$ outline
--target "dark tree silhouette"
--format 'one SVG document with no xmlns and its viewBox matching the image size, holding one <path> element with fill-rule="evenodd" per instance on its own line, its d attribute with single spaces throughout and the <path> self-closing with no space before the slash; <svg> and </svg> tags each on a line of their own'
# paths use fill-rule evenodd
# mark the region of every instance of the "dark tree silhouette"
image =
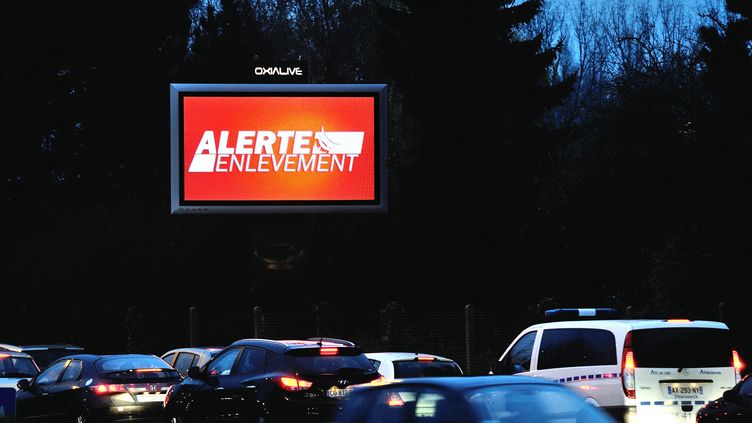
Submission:
<svg viewBox="0 0 752 423">
<path fill-rule="evenodd" d="M 411 151 L 403 147 L 401 152 L 412 156 L 399 170 L 404 188 L 405 235 L 400 242 L 404 257 L 409 257 L 409 272 L 422 277 L 477 279 L 479 290 L 489 267 L 501 280 L 511 276 L 521 229 L 518 225 L 530 202 L 530 181 L 543 159 L 547 138 L 536 122 L 543 112 L 560 103 L 571 87 L 572 77 L 555 84 L 550 83 L 550 66 L 557 52 L 556 48 L 542 49 L 540 35 L 530 39 L 519 39 L 515 30 L 531 21 L 540 10 L 542 1 L 527 1 L 515 6 L 512 1 L 434 2 L 416 0 L 390 3 L 381 10 L 386 26 L 382 45 L 384 68 L 394 79 L 393 89 L 405 100 L 400 114 L 394 117 L 402 135 L 401 143 L 414 143 Z M 472 287 L 462 290 L 466 295 Z"/>
</svg>

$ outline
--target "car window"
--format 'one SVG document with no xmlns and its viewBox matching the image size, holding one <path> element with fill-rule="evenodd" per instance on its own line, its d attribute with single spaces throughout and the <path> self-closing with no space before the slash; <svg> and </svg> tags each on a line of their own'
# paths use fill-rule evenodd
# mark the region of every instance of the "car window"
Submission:
<svg viewBox="0 0 752 423">
<path fill-rule="evenodd" d="M 394 367 L 394 378 L 420 377 L 460 376 L 462 373 L 459 367 L 455 362 L 447 361 L 424 361 L 411 360 L 407 361 L 396 361 L 393 363 Z"/>
<path fill-rule="evenodd" d="M 530 370 L 533 348 L 537 331 L 532 332 L 528 333 L 518 340 L 510 350 L 508 355 L 509 359 L 509 363 L 513 370 L 513 374 Z"/>
<path fill-rule="evenodd" d="M 265 351 L 259 349 L 246 347 L 243 351 L 237 366 L 236 373 L 239 374 L 256 374 L 261 372 L 264 370 L 265 362 Z"/>
<path fill-rule="evenodd" d="M 207 368 L 207 373 L 211 375 L 218 375 L 220 376 L 229 375 L 240 351 L 240 348 L 234 348 L 229 350 L 228 350 L 218 356 L 211 362 L 209 364 Z"/>
<path fill-rule="evenodd" d="M 194 360 L 197 356 L 192 353 L 182 352 L 178 354 L 177 358 L 173 367 L 183 376 L 186 376 L 188 370 L 191 366 Z"/>
<path fill-rule="evenodd" d="M 746 379 L 742 384 L 739 390 L 739 395 L 752 397 L 752 375 L 751 377 L 747 377 Z"/>
<path fill-rule="evenodd" d="M 441 392 L 429 387 L 414 387 L 396 386 L 392 388 L 375 390 L 355 397 L 348 406 L 343 419 L 345 423 L 381 423 L 385 422 L 394 423 L 460 423 L 469 421 L 463 413 L 461 403 L 451 401 Z"/>
<path fill-rule="evenodd" d="M 369 359 L 370 362 L 373 368 L 377 370 L 379 369 L 381 362 L 381 361 L 373 359 Z"/>
<path fill-rule="evenodd" d="M 191 363 L 191 367 L 195 366 L 199 366 L 199 363 L 201 359 L 201 356 L 199 355 L 195 355 Z"/>
<path fill-rule="evenodd" d="M 514 423 L 526 423 L 530 422 L 543 423 L 612 423 L 611 419 L 586 402 L 584 398 L 570 391 L 565 387 L 540 384 L 511 384 L 485 387 L 468 391 L 465 395 L 473 410 L 478 421 Z"/>
<path fill-rule="evenodd" d="M 545 329 L 542 336 L 537 367 L 539 370 L 555 368 L 602 365 L 613 365 L 617 364 L 615 337 L 610 331 L 601 329 Z"/>
<path fill-rule="evenodd" d="M 61 382 L 70 382 L 77 381 L 80 377 L 82 373 L 82 362 L 79 360 L 71 360 L 66 368 Z"/>
<path fill-rule="evenodd" d="M 35 381 L 36 385 L 43 386 L 55 384 L 59 378 L 65 367 L 66 363 L 65 361 L 60 361 L 50 366 L 41 373 L 40 373 Z"/>
<path fill-rule="evenodd" d="M 659 328 L 657 329 L 644 329 L 632 331 L 632 345 L 635 357 L 640 367 L 668 368 L 673 367 L 693 368 L 704 367 L 731 367 L 730 352 L 733 348 L 730 330 L 723 329 L 701 328 Z"/>
<path fill-rule="evenodd" d="M 173 364 L 173 360 L 175 357 L 175 353 L 171 353 L 163 357 L 163 360 L 172 366 Z"/>
<path fill-rule="evenodd" d="M 32 359 L 24 357 L 16 357 L 9 355 L 0 355 L 0 378 L 5 377 L 11 378 L 22 377 L 32 377 L 38 374 L 39 372 Z"/>
</svg>

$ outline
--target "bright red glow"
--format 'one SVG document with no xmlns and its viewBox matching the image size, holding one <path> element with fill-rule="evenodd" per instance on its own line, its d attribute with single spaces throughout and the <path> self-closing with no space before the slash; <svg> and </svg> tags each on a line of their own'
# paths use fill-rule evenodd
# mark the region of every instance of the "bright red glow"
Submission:
<svg viewBox="0 0 752 423">
<path fill-rule="evenodd" d="M 426 356 L 420 356 L 416 359 L 419 361 L 434 361 L 435 359 L 434 357 Z"/>
<path fill-rule="evenodd" d="M 404 402 L 399 395 L 399 394 L 394 393 L 389 395 L 388 400 L 388 405 L 392 407 L 400 407 L 404 405 Z"/>
<path fill-rule="evenodd" d="M 670 323 L 688 323 L 691 321 L 688 319 L 668 319 L 667 322 Z"/>
<path fill-rule="evenodd" d="M 304 390 L 308 389 L 312 387 L 312 382 L 307 381 L 299 379 L 292 377 L 280 377 L 278 380 L 278 384 L 284 389 L 288 391 L 297 391 Z"/>
<path fill-rule="evenodd" d="M 96 385 L 91 388 L 94 392 L 101 395 L 106 394 L 127 392 L 126 386 L 118 384 L 104 384 L 102 385 Z"/>
<path fill-rule="evenodd" d="M 745 366 L 738 353 L 735 349 L 732 352 L 733 362 L 733 366 L 737 372 L 741 372 L 741 371 L 744 367 Z"/>
<path fill-rule="evenodd" d="M 320 349 L 320 355 L 326 356 L 337 355 L 339 349 L 335 347 L 325 347 Z"/>
<path fill-rule="evenodd" d="M 5 358 L 11 357 L 10 356 L 10 354 L 0 354 L 0 359 Z"/>
<path fill-rule="evenodd" d="M 142 369 L 137 369 L 134 371 L 139 372 L 158 372 L 162 371 L 162 369 L 154 368 L 146 368 Z"/>
<path fill-rule="evenodd" d="M 636 399 L 636 394 L 635 389 L 636 385 L 635 378 L 635 370 L 636 364 L 634 354 L 631 343 L 632 333 L 628 332 L 625 337 L 621 366 L 621 370 L 623 389 L 626 396 L 631 399 Z"/>
<path fill-rule="evenodd" d="M 630 370 L 634 370 L 635 367 L 634 354 L 632 350 L 626 352 L 625 356 L 624 365 L 623 365 L 625 369 Z"/>
</svg>

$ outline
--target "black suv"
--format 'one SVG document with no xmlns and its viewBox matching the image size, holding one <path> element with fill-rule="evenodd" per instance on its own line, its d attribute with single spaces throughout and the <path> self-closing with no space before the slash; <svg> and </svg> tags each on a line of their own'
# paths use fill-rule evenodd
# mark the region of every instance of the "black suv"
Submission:
<svg viewBox="0 0 752 423">
<path fill-rule="evenodd" d="M 369 382 L 378 378 L 378 374 L 360 348 L 351 343 L 323 338 L 319 340 L 286 340 L 248 339 L 236 341 L 218 354 L 202 368 L 192 367 L 184 381 L 171 387 L 165 401 L 164 422 L 243 421 L 274 422 L 333 421 L 341 409 L 342 403 L 351 390 L 350 386 Z"/>
</svg>

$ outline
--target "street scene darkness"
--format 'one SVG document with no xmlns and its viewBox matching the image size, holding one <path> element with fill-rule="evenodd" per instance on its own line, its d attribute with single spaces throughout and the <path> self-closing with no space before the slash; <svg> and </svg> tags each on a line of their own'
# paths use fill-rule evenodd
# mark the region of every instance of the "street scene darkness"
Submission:
<svg viewBox="0 0 752 423">
<path fill-rule="evenodd" d="M 588 309 L 575 317 L 639 319 L 709 321 L 728 326 L 731 336 L 713 334 L 729 363 L 752 363 L 752 320 L 748 317 L 752 275 L 752 4 L 747 0 L 485 0 L 458 2 L 411 0 L 176 0 L 172 1 L 11 3 L 4 5 L 0 75 L 4 139 L 0 196 L 4 208 L 0 344 L 21 345 L 64 343 L 82 347 L 87 353 L 157 355 L 182 347 L 225 347 L 240 339 L 301 340 L 330 338 L 337 357 L 363 367 L 358 351 L 418 352 L 452 359 L 465 375 L 486 375 L 529 325 L 563 319 L 545 310 Z M 275 168 L 304 169 L 303 157 L 275 163 L 271 148 L 307 152 L 302 127 L 222 126 L 225 112 L 207 113 L 214 103 L 180 97 L 178 122 L 171 88 L 217 84 L 256 90 L 259 84 L 290 84 L 258 68 L 303 67 L 295 84 L 308 87 L 384 86 L 384 101 L 375 96 L 375 123 L 358 141 L 375 148 L 369 163 L 384 167 L 384 183 L 366 189 L 384 188 L 383 209 L 254 210 L 254 203 L 243 212 L 174 212 L 174 193 L 217 199 L 231 186 L 220 175 L 192 191 L 187 169 L 194 154 L 251 145 L 249 130 L 269 130 L 253 140 L 257 150 L 210 165 L 211 172 L 254 167 L 248 179 Z M 629 398 L 628 374 L 640 384 L 640 364 L 665 363 L 664 356 L 640 351 L 681 345 L 710 357 L 717 353 L 677 330 L 661 342 L 644 334 L 658 326 L 608 328 L 616 338 L 619 390 Z M 334 122 L 308 124 L 312 146 L 331 148 L 338 135 L 357 130 L 331 117 L 340 112 L 351 118 L 362 105 L 338 88 L 337 96 L 351 102 L 341 110 L 302 88 L 294 90 L 302 105 Z M 265 189 L 270 199 L 296 200 L 313 192 L 304 185 Z M 341 161 L 322 162 L 328 171 L 357 171 L 362 162 L 342 150 Z M 304 367 L 310 352 L 259 345 Z M 257 104 L 235 92 L 225 114 Z M 256 122 L 277 122 L 280 112 L 252 110 Z M 83 360 L 81 374 L 101 374 L 103 363 Z M 191 380 L 186 373 L 164 374 L 153 380 Z M 629 348 L 636 374 L 624 369 Z M 611 371 L 599 370 L 582 375 L 610 378 Z M 190 148 L 174 150 L 177 133 Z M 451 386 L 460 397 L 469 386 Z M 693 368 L 690 359 L 676 368 Z"/>
</svg>

